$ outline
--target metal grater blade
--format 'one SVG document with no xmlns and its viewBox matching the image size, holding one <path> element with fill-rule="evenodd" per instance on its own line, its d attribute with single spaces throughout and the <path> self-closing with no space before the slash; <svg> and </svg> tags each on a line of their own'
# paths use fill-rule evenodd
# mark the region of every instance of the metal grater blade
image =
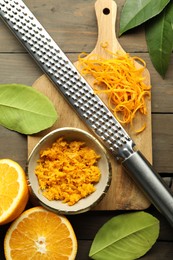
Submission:
<svg viewBox="0 0 173 260">
<path fill-rule="evenodd" d="M 65 55 L 55 42 L 46 31 L 27 7 L 21 0 L 0 0 L 0 16 L 27 50 L 50 79 L 72 107 L 73 107 L 80 117 L 94 132 L 110 151 L 118 157 L 127 158 L 133 151 L 134 143 L 119 123 L 101 100 L 99 97 L 94 94 L 93 90 L 82 76 L 78 72 L 74 66 Z"/>
</svg>

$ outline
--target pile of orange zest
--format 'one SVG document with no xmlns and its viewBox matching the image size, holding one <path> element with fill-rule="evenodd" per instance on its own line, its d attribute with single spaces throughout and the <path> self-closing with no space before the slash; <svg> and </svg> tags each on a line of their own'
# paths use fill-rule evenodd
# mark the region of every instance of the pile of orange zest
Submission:
<svg viewBox="0 0 173 260">
<path fill-rule="evenodd" d="M 41 189 L 44 196 L 49 200 L 60 200 L 66 203 L 70 206 L 74 205 L 76 203 L 81 199 L 87 196 L 92 193 L 96 190 L 95 184 L 100 180 L 101 173 L 97 163 L 100 157 L 93 149 L 85 145 L 85 143 L 80 141 L 74 141 L 68 142 L 61 137 L 55 141 L 50 148 L 46 148 L 46 149 L 40 152 L 40 159 L 38 160 L 38 164 L 35 170 L 35 174 L 37 175 L 40 189 Z"/>
<path fill-rule="evenodd" d="M 146 96 L 150 99 L 151 95 L 150 91 L 152 86 L 144 84 L 145 78 L 143 74 L 146 67 L 145 61 L 138 57 L 132 57 L 128 54 L 123 52 L 112 53 L 103 46 L 104 49 L 111 55 L 111 59 L 106 59 L 99 56 L 95 54 L 92 54 L 87 57 L 87 54 L 85 53 L 80 54 L 78 59 L 80 66 L 82 75 L 91 75 L 94 79 L 94 89 L 96 94 L 106 94 L 108 99 L 107 103 L 108 107 L 112 112 L 118 121 L 123 124 L 128 124 L 133 125 L 133 121 L 138 111 L 143 115 L 147 115 Z M 141 129 L 137 130 L 136 133 L 140 133 L 147 127 L 145 122 Z M 138 69 L 135 65 L 136 61 L 142 65 Z"/>
</svg>

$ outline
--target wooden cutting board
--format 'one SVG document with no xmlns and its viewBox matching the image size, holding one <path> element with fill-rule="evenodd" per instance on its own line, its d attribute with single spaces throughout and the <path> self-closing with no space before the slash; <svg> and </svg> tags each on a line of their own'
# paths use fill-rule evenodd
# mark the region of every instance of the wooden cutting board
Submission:
<svg viewBox="0 0 173 260">
<path fill-rule="evenodd" d="M 95 208 L 95 210 L 142 210 L 147 208 L 150 204 L 150 203 L 130 178 L 113 156 L 110 153 L 110 158 L 112 166 L 112 181 L 108 192 L 101 202 Z M 59 120 L 54 124 L 52 128 L 33 136 L 28 136 L 28 154 L 29 154 L 37 142 L 47 133 L 56 128 L 71 126 L 83 129 L 92 133 L 87 127 L 79 118 L 77 115 L 59 93 L 45 75 L 43 75 L 33 83 L 33 87 L 45 94 L 51 99 L 56 108 L 59 115 Z M 124 51 L 118 42 L 115 31 L 115 25 L 117 10 L 117 6 L 114 0 L 97 0 L 95 4 L 95 8 L 98 25 L 98 40 L 95 48 L 91 53 L 101 54 L 102 58 L 105 54 L 100 44 L 109 43 L 109 49 L 115 52 L 118 50 Z M 147 118 L 139 115 L 135 121 L 135 127 L 139 128 L 143 124 L 144 120 L 147 124 L 147 128 L 142 133 L 137 135 L 130 128 L 126 128 L 126 130 L 135 142 L 137 147 L 152 164 L 152 142 L 151 119 L 151 101 L 148 101 L 147 105 L 148 113 Z M 145 71 L 145 83 L 150 84 L 150 77 L 147 68 Z M 91 78 L 86 78 L 92 87 L 93 83 Z M 78 69 L 78 61 L 74 64 Z M 141 64 L 136 64 L 137 68 Z"/>
</svg>

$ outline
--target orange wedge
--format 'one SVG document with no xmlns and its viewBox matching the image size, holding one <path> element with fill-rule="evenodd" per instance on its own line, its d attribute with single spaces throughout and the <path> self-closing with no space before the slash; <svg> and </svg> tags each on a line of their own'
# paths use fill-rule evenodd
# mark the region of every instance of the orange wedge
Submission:
<svg viewBox="0 0 173 260">
<path fill-rule="evenodd" d="M 47 210 L 40 206 L 34 207 L 25 211 L 12 223 L 7 232 L 5 237 L 4 244 L 4 251 L 6 260 L 25 260 L 29 259 L 36 260 L 74 260 L 77 252 L 77 240 L 73 229 L 69 221 L 65 216 L 61 216 Z"/>
<path fill-rule="evenodd" d="M 8 223 L 12 221 L 20 215 L 25 208 L 26 205 L 29 197 L 27 182 L 24 170 L 22 168 L 18 163 L 12 160 L 8 159 L 1 159 L 0 162 L 0 225 Z"/>
</svg>

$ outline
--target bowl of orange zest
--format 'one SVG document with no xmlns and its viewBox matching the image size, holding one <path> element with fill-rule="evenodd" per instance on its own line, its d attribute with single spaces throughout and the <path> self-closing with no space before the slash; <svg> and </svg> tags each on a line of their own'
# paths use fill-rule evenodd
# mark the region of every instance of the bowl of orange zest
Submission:
<svg viewBox="0 0 173 260">
<path fill-rule="evenodd" d="M 111 167 L 109 157 L 105 149 L 95 137 L 89 133 L 78 128 L 67 127 L 54 130 L 42 138 L 34 148 L 29 157 L 28 164 L 28 179 L 33 202 L 43 206 L 50 210 L 64 214 L 76 214 L 88 211 L 99 203 L 106 194 L 111 182 Z"/>
</svg>

